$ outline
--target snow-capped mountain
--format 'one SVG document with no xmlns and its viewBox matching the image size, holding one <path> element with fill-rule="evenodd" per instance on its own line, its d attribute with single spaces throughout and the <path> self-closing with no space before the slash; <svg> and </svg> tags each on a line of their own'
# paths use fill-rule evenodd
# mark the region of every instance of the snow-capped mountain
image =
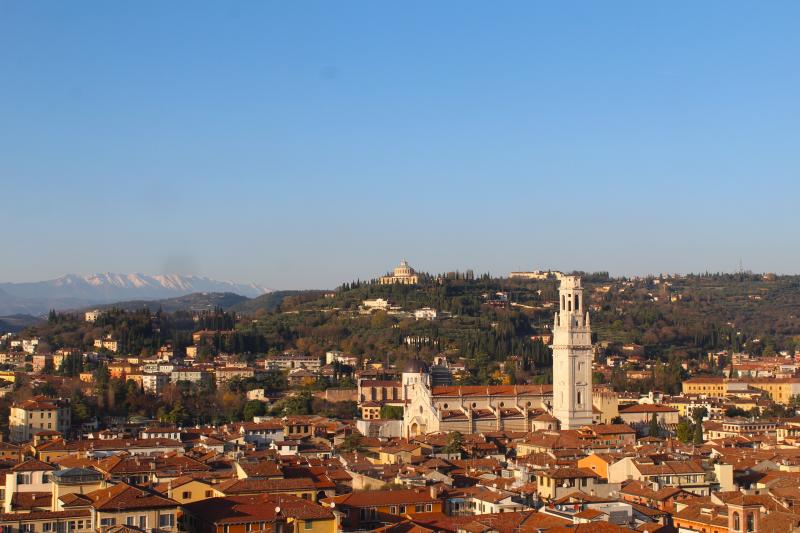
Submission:
<svg viewBox="0 0 800 533">
<path fill-rule="evenodd" d="M 174 274 L 154 275 L 138 274 L 99 273 L 87 275 L 69 274 L 52 280 L 22 283 L 0 283 L 0 315 L 19 312 L 32 313 L 40 313 L 52 309 L 68 309 L 127 300 L 156 299 L 170 298 L 198 292 L 228 292 L 250 297 L 256 297 L 271 291 L 267 288 L 254 284 L 244 284 L 226 281 L 221 281 L 199 276 Z"/>
</svg>

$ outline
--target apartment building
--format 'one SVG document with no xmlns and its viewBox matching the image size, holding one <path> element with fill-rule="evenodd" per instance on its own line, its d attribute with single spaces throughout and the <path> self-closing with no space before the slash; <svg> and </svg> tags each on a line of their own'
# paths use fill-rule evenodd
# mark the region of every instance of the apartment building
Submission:
<svg viewBox="0 0 800 533">
<path fill-rule="evenodd" d="M 25 442 L 31 439 L 37 432 L 45 430 L 54 430 L 65 434 L 70 428 L 71 412 L 68 399 L 55 399 L 44 396 L 38 396 L 31 399 L 13 404 L 10 411 L 9 422 L 10 441 L 15 442 Z"/>
</svg>

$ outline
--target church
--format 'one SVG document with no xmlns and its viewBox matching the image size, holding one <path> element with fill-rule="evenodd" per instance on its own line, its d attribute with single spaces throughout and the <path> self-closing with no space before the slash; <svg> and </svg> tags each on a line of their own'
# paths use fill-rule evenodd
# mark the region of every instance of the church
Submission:
<svg viewBox="0 0 800 533">
<path fill-rule="evenodd" d="M 382 285 L 400 284 L 403 285 L 414 285 L 418 284 L 420 279 L 419 276 L 414 269 L 410 266 L 406 260 L 402 260 L 400 264 L 394 268 L 391 274 L 381 277 L 379 281 Z"/>
<path fill-rule="evenodd" d="M 434 384 L 426 366 L 416 361 L 403 371 L 401 384 L 406 402 L 403 424 L 404 437 L 410 437 L 430 433 L 458 431 L 462 433 L 476 433 L 490 431 L 526 431 L 564 429 L 575 429 L 594 423 L 608 423 L 616 413 L 616 395 L 612 392 L 604 392 L 595 397 L 592 384 L 592 362 L 593 356 L 590 321 L 584 300 L 580 277 L 564 276 L 561 280 L 559 291 L 559 311 L 555 314 L 553 326 L 553 385 L 438 386 Z"/>
</svg>

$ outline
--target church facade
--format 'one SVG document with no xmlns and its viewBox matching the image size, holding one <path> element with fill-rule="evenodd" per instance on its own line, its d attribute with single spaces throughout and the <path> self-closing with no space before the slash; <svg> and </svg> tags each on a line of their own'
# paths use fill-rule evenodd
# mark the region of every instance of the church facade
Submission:
<svg viewBox="0 0 800 533">
<path fill-rule="evenodd" d="M 415 285 L 419 283 L 419 276 L 413 268 L 409 266 L 408 261 L 404 260 L 398 266 L 394 268 L 391 275 L 382 276 L 379 281 L 383 285 L 399 284 L 406 285 Z"/>
</svg>

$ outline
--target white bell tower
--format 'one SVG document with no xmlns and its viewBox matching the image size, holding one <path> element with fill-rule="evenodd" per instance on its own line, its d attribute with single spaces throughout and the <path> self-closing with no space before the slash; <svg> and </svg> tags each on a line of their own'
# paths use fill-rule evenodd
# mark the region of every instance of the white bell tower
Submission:
<svg viewBox="0 0 800 533">
<path fill-rule="evenodd" d="M 589 315 L 585 308 L 580 277 L 574 276 L 563 276 L 559 287 L 560 310 L 555 316 L 553 332 L 553 414 L 560 422 L 560 429 L 573 429 L 592 424 L 593 416 L 592 387 L 592 364 L 593 356 Z"/>
</svg>

